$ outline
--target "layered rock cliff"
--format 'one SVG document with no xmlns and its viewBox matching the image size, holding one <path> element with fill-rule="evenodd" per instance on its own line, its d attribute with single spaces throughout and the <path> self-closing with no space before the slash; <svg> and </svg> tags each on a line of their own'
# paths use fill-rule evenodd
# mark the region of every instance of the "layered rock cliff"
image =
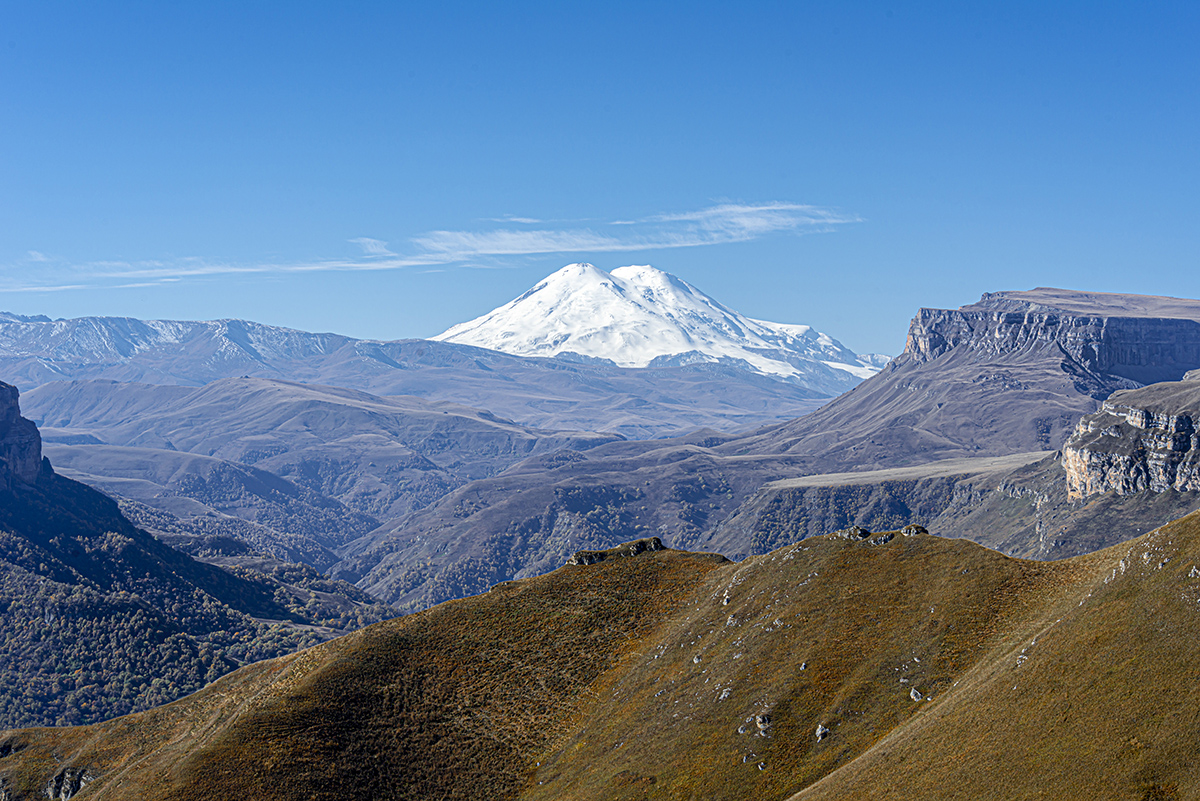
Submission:
<svg viewBox="0 0 1200 801">
<path fill-rule="evenodd" d="M 920 309 L 910 324 L 905 351 L 878 374 L 812 414 L 735 444 L 738 450 L 788 452 L 818 462 L 818 472 L 872 469 L 945 459 L 1056 449 L 1064 443 L 1081 415 L 1095 411 L 1112 392 L 1155 382 L 1180 379 L 1186 371 L 1200 366 L 1200 301 L 1038 289 L 985 294 L 979 302 L 956 309 Z"/>
<path fill-rule="evenodd" d="M 1200 490 L 1200 438 L 1197 434 L 1197 423 L 1200 419 L 1200 381 L 1188 375 L 1189 380 L 1163 383 L 1113 394 L 1096 413 L 1083 417 L 1063 449 L 1063 462 L 1071 495 L 1084 497 L 1112 490 L 1121 495 L 1145 491 Z"/>
<path fill-rule="evenodd" d="M 986 293 L 979 302 L 956 310 L 921 309 L 911 323 L 904 356 L 918 363 L 929 362 L 957 347 L 985 355 L 1000 356 L 1048 346 L 1062 353 L 1062 369 L 1074 378 L 1079 391 L 1101 400 L 1117 389 L 1180 378 L 1187 371 L 1200 366 L 1200 302 L 1142 296 L 1103 295 L 1041 289 L 1025 292 Z"/>
<path fill-rule="evenodd" d="M 42 471 L 41 437 L 35 424 L 20 415 L 19 402 L 19 393 L 16 387 L 0 382 L 0 462 L 4 469 L 0 469 L 0 486 L 10 486 L 13 478 L 28 485 L 36 482 Z"/>
</svg>

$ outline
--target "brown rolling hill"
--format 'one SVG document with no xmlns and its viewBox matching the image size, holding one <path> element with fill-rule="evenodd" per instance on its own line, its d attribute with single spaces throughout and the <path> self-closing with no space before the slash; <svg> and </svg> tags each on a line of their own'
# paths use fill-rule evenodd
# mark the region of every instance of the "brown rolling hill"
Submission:
<svg viewBox="0 0 1200 801">
<path fill-rule="evenodd" d="M 10 731 L 0 734 L 0 785 L 11 800 L 51 796 L 85 799 L 447 799 L 1034 798 L 1194 798 L 1200 791 L 1200 514 L 1194 514 L 1121 545 L 1054 563 L 1015 559 L 964 540 L 942 539 L 917 530 L 872 536 L 853 530 L 812 538 L 737 564 L 717 556 L 656 549 L 653 540 L 581 555 L 551 574 L 499 585 L 490 592 L 376 625 L 301 653 L 249 666 L 174 704 L 88 727 Z"/>
</svg>

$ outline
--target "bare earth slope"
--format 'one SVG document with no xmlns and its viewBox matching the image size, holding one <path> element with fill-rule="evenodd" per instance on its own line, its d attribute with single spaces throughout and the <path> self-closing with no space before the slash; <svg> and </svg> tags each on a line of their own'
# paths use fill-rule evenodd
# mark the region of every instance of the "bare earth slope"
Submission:
<svg viewBox="0 0 1200 801">
<path fill-rule="evenodd" d="M 654 543 L 580 556 L 576 565 L 376 626 L 289 658 L 253 665 L 178 703 L 87 728 L 0 733 L 0 776 L 13 799 L 34 798 L 50 783 L 79 780 L 79 799 L 322 798 L 789 798 L 1014 798 L 1018 797 L 1189 798 L 1200 792 L 1200 637 L 1200 515 L 1194 515 L 1119 546 L 1061 562 L 1018 561 L 968 542 L 914 533 L 862 539 L 854 533 L 813 538 L 737 565 L 712 556 L 653 550 Z"/>
</svg>

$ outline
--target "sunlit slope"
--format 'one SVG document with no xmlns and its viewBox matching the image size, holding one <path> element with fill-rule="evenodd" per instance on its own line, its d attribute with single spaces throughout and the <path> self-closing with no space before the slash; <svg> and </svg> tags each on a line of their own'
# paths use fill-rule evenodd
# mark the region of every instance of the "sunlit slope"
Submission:
<svg viewBox="0 0 1200 801">
<path fill-rule="evenodd" d="M 1091 576 L 1090 565 L 1017 561 L 967 542 L 918 534 L 875 544 L 870 540 L 818 537 L 710 573 L 700 591 L 628 668 L 610 674 L 598 689 L 599 700 L 584 729 L 563 747 L 547 754 L 528 795 L 532 798 L 783 798 L 847 764 L 893 730 L 927 713 L 931 702 L 914 700 L 913 690 L 938 702 L 962 675 L 1008 651 L 1055 606 L 1063 590 Z"/>
<path fill-rule="evenodd" d="M 899 728 L 842 769 L 796 795 L 794 799 L 903 798 L 985 799 L 1042 798 L 1190 799 L 1200 797 L 1200 551 L 1199 512 L 1128 543 L 1071 562 L 1086 564 L 1099 579 L 1070 581 L 1031 623 L 958 680 L 958 686 L 926 705 L 923 714 Z"/>
<path fill-rule="evenodd" d="M 1200 719 L 1200 522 L 1199 513 L 1115 548 L 1060 562 L 1019 561 L 966 541 L 915 534 L 819 536 L 741 563 L 674 551 L 646 552 L 563 569 L 371 628 L 288 659 L 251 666 L 174 705 L 89 728 L 21 731 L 0 736 L 0 779 L 32 798 L 65 770 L 95 776 L 77 798 L 527 798 L 533 799 L 748 798 L 1191 798 L 1200 793 L 1196 755 Z"/>
</svg>

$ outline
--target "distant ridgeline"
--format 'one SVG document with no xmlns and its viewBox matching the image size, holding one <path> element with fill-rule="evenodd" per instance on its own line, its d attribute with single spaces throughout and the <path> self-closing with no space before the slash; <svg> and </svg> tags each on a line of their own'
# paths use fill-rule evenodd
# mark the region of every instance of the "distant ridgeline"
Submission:
<svg viewBox="0 0 1200 801">
<path fill-rule="evenodd" d="M 991 294 L 961 310 L 921 310 L 911 323 L 906 350 L 879 373 L 807 416 L 741 436 L 710 433 L 655 442 L 603 445 L 564 459 L 527 460 L 497 477 L 471 482 L 350 545 L 333 571 L 408 609 L 482 590 L 499 580 L 545 571 L 575 550 L 604 548 L 624 539 L 657 535 L 669 546 L 716 551 L 737 558 L 768 551 L 804 537 L 854 525 L 883 530 L 916 521 L 943 535 L 967 537 L 1011 553 L 1045 560 L 1088 552 L 1196 509 L 1198 498 L 1189 490 L 1162 495 L 1111 493 L 1082 506 L 1071 499 L 1064 470 L 1054 456 L 1080 421 L 1113 391 L 1138 386 L 1141 381 L 1176 379 L 1200 364 L 1200 301 L 1040 290 Z"/>
<path fill-rule="evenodd" d="M 462 344 L 424 340 L 373 341 L 326 333 L 312 333 L 236 319 L 200 322 L 98 317 L 57 320 L 0 313 L 0 376 L 25 391 L 57 381 L 91 379 L 196 387 L 222 379 L 246 377 L 298 381 L 360 390 L 379 395 L 412 395 L 429 400 L 460 403 L 539 428 L 614 432 L 633 439 L 661 437 L 709 426 L 731 431 L 778 422 L 806 413 L 880 368 L 882 357 L 858 357 L 831 338 L 798 325 L 773 333 L 775 345 L 760 339 L 739 345 L 738 358 L 680 354 L 649 365 L 619 366 L 610 358 L 533 358 Z M 759 370 L 740 356 L 752 358 L 787 374 Z"/>
</svg>

